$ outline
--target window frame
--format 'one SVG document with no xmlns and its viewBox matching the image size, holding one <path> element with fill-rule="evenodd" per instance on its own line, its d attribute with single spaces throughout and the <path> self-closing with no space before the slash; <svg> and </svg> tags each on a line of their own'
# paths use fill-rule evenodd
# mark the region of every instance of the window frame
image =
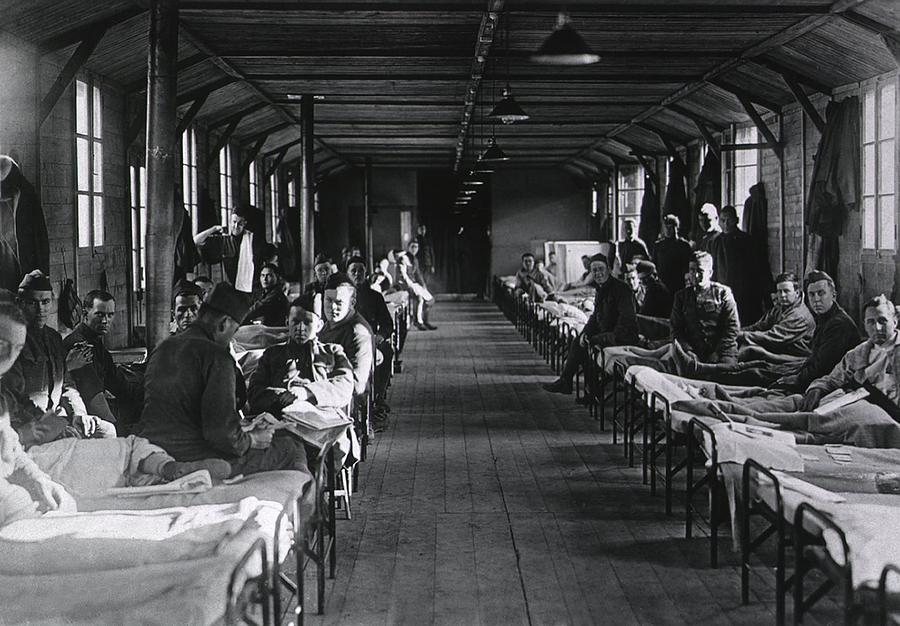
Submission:
<svg viewBox="0 0 900 626">
<path fill-rule="evenodd" d="M 898 112 L 898 78 L 895 74 L 887 77 L 879 77 L 862 84 L 860 90 L 861 109 L 860 156 L 860 188 L 858 201 L 860 209 L 860 250 L 867 254 L 896 253 L 898 241 L 897 189 L 898 185 L 897 158 L 897 139 L 900 132 L 900 116 Z M 867 141 L 867 98 L 873 97 L 873 141 Z M 873 187 L 870 194 L 867 188 L 867 149 L 872 146 Z M 884 213 L 890 214 L 893 228 L 890 241 L 887 245 L 884 240 Z M 882 101 L 884 89 L 893 88 L 893 106 L 885 110 Z M 892 135 L 884 138 L 882 124 L 885 113 L 891 118 L 890 128 Z M 887 146 L 892 165 L 884 171 L 882 146 Z M 890 191 L 883 191 L 882 186 L 890 182 Z M 867 207 L 867 199 L 872 199 L 873 207 Z M 871 242 L 868 231 L 871 225 Z M 872 214 L 872 224 L 868 222 Z"/>
<path fill-rule="evenodd" d="M 235 208 L 234 203 L 233 155 L 230 143 L 226 142 L 224 146 L 220 149 L 218 156 L 219 168 L 219 183 L 220 217 L 222 226 L 228 227 L 230 223 L 230 218 L 232 213 Z"/>
<path fill-rule="evenodd" d="M 259 165 L 256 159 L 252 159 L 249 163 L 247 172 L 249 192 L 249 199 L 251 206 L 258 208 L 263 207 L 264 204 L 261 192 Z"/>
<path fill-rule="evenodd" d="M 279 209 L 279 184 L 278 173 L 277 169 L 269 175 L 269 186 L 270 212 L 271 238 L 273 242 L 277 243 L 280 241 L 278 229 L 278 223 L 281 216 Z"/>
<path fill-rule="evenodd" d="M 643 201 L 644 186 L 646 174 L 645 170 L 642 164 L 625 164 L 618 167 L 616 171 L 617 180 L 616 191 L 616 213 L 613 238 L 618 241 L 623 231 L 624 219 L 634 219 L 637 233 L 640 226 L 640 219 L 641 205 Z M 624 187 L 625 175 L 621 172 L 627 168 L 634 168 L 639 185 L 634 187 Z M 635 208 L 633 212 L 624 212 L 624 202 L 626 194 L 635 194 L 636 202 Z"/>
<path fill-rule="evenodd" d="M 735 207 L 738 218 L 738 224 L 743 224 L 743 214 L 744 202 L 749 196 L 749 188 L 760 181 L 761 175 L 762 155 L 759 147 L 746 150 L 731 150 L 727 152 L 726 157 L 723 161 L 727 193 L 725 203 Z M 740 125 L 732 124 L 728 132 L 731 143 L 735 145 L 755 144 L 760 143 L 758 129 L 754 124 Z M 744 193 L 738 195 L 738 176 L 740 170 L 747 170 L 751 168 L 755 169 L 755 182 L 748 185 Z M 752 155 L 753 163 L 739 163 L 739 155 Z M 739 131 L 749 131 L 752 136 L 743 138 L 739 137 Z"/>
<path fill-rule="evenodd" d="M 103 247 L 105 243 L 104 223 L 105 219 L 104 177 L 103 168 L 104 159 L 103 112 L 104 97 L 101 88 L 91 75 L 75 79 L 73 105 L 74 113 L 74 141 L 75 241 L 77 249 L 91 249 Z M 81 132 L 81 98 L 79 94 L 82 84 L 87 92 L 85 96 L 87 109 L 84 116 L 85 132 Z M 82 216 L 82 197 L 87 200 L 87 216 Z M 86 143 L 86 154 L 82 155 L 82 147 Z M 82 162 L 83 155 L 88 159 L 86 164 Z M 83 176 L 83 170 L 86 166 L 87 172 Z M 87 228 L 83 228 L 85 220 Z"/>
<path fill-rule="evenodd" d="M 191 219 L 192 234 L 196 235 L 199 231 L 199 209 L 197 140 L 195 127 L 191 125 L 183 132 L 181 140 L 182 168 L 182 197 L 183 203 L 189 214 Z"/>
</svg>

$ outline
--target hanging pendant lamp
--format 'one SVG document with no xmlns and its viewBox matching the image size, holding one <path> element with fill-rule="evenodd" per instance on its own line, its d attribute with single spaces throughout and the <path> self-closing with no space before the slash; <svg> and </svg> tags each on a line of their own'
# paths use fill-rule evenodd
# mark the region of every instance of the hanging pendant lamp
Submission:
<svg viewBox="0 0 900 626">
<path fill-rule="evenodd" d="M 561 11 L 558 17 L 557 25 L 535 54 L 531 56 L 531 60 L 536 63 L 551 65 L 567 65 L 571 66 L 592 64 L 600 61 L 600 56 L 593 52 L 584 40 L 571 25 L 567 12 Z"/>
<path fill-rule="evenodd" d="M 511 159 L 510 158 L 497 143 L 495 137 L 492 137 L 489 143 L 488 147 L 482 155 L 480 159 L 481 162 L 491 163 L 507 161 Z"/>
<path fill-rule="evenodd" d="M 493 108 L 487 117 L 493 120 L 499 121 L 506 125 L 528 120 L 529 116 L 515 100 L 512 95 L 508 85 L 503 89 L 502 98 Z"/>
</svg>

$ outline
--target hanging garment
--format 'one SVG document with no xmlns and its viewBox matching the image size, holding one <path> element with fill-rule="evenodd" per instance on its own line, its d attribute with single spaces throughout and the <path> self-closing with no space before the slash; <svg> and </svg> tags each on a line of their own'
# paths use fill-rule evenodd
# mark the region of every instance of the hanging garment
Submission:
<svg viewBox="0 0 900 626">
<path fill-rule="evenodd" d="M 288 281 L 297 281 L 302 279 L 302 269 L 300 261 L 300 216 L 298 207 L 287 207 L 278 223 L 279 242 L 278 247 L 278 256 L 283 278 Z"/>
<path fill-rule="evenodd" d="M 819 234 L 825 239 L 841 237 L 848 210 L 858 210 L 857 199 L 859 191 L 860 150 L 859 99 L 853 95 L 839 102 L 830 101 L 826 109 L 826 124 L 820 140 L 814 164 L 806 208 L 806 221 L 809 232 Z"/>
<path fill-rule="evenodd" d="M 760 288 L 764 303 L 767 309 L 771 302 L 769 294 L 773 292 L 775 286 L 773 281 L 769 256 L 767 218 L 768 204 L 764 184 L 760 182 L 749 188 L 749 197 L 745 200 L 743 212 L 744 230 L 751 238 L 755 249 L 754 256 L 760 274 Z M 749 319 L 745 323 L 751 323 Z"/>
<path fill-rule="evenodd" d="M 5 155 L 0 155 L 0 285 L 5 287 L 11 284 L 14 292 L 24 274 L 35 269 L 41 269 L 45 274 L 49 274 L 49 238 L 44 214 L 37 194 L 33 186 L 22 174 L 20 169 L 13 159 Z"/>
<path fill-rule="evenodd" d="M 200 255 L 193 239 L 191 224 L 191 218 L 186 209 L 182 208 L 180 224 L 176 226 L 178 234 L 175 244 L 175 260 L 174 285 L 180 280 L 186 278 L 187 273 L 194 271 L 195 267 L 200 261 Z M 184 206 L 177 204 L 176 202 L 176 206 Z"/>
<path fill-rule="evenodd" d="M 234 283 L 234 287 L 238 291 L 252 294 L 254 282 L 253 242 L 254 236 L 252 232 L 245 231 L 238 252 L 237 270 Z"/>
<path fill-rule="evenodd" d="M 676 158 L 670 166 L 665 199 L 663 210 L 663 214 L 674 214 L 680 219 L 680 234 L 689 232 L 692 217 L 690 204 L 687 198 L 685 183 L 685 172 L 681 160 Z"/>
<path fill-rule="evenodd" d="M 638 238 L 647 244 L 650 254 L 653 254 L 653 246 L 659 235 L 661 227 L 661 220 L 658 195 L 650 177 L 645 175 L 644 184 L 644 190 L 640 212 L 640 220 L 638 232 Z"/>
<path fill-rule="evenodd" d="M 686 237 L 696 241 L 704 234 L 700 231 L 698 220 L 694 219 L 697 212 L 703 204 L 710 203 L 718 207 L 721 202 L 721 161 L 711 149 L 707 149 L 704 158 L 704 163 L 699 174 L 695 190 L 695 209 L 692 213 L 688 222 L 682 220 L 681 227 L 681 233 Z"/>
</svg>

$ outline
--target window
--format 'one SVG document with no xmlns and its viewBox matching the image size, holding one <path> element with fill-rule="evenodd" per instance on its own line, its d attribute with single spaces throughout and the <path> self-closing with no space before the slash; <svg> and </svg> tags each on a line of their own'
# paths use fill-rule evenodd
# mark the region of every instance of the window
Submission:
<svg viewBox="0 0 900 626">
<path fill-rule="evenodd" d="M 296 193 L 296 184 L 293 175 L 288 174 L 287 189 L 287 202 L 289 207 L 295 207 L 297 198 Z"/>
<path fill-rule="evenodd" d="M 147 204 L 146 185 L 146 168 L 142 166 L 130 165 L 130 178 L 131 222 L 132 226 L 131 239 L 132 247 L 133 287 L 135 292 L 142 293 L 146 287 L 146 208 Z"/>
<path fill-rule="evenodd" d="M 229 225 L 230 213 L 234 208 L 233 191 L 232 155 L 230 145 L 226 144 L 219 152 L 220 194 L 220 203 L 221 225 Z"/>
<path fill-rule="evenodd" d="M 184 205 L 191 217 L 192 227 L 192 234 L 197 235 L 199 228 L 198 190 L 197 185 L 197 156 L 196 133 L 193 128 L 189 128 L 182 134 L 182 188 Z"/>
<path fill-rule="evenodd" d="M 278 196 L 278 174 L 273 172 L 269 177 L 270 197 L 271 213 L 270 211 L 271 222 L 272 241 L 279 242 L 280 240 L 278 232 L 278 224 L 280 216 Z"/>
<path fill-rule="evenodd" d="M 745 200 L 749 197 L 749 188 L 759 181 L 759 149 L 751 149 L 735 150 L 728 153 L 729 193 L 729 203 L 736 207 L 739 224 L 743 222 L 743 208 Z M 753 126 L 734 128 L 734 143 L 738 145 L 758 143 L 757 127 Z"/>
<path fill-rule="evenodd" d="M 623 231 L 624 220 L 629 218 L 634 220 L 637 228 L 640 223 L 640 212 L 644 188 L 644 172 L 642 166 L 636 165 L 632 166 L 623 166 L 619 167 L 617 231 L 613 234 L 614 238 L 620 236 Z"/>
<path fill-rule="evenodd" d="M 863 225 L 862 240 L 863 248 L 879 250 L 896 250 L 895 189 L 896 84 L 895 78 L 867 88 L 863 95 L 863 115 L 862 176 L 863 182 L 862 197 Z"/>
<path fill-rule="evenodd" d="M 256 160 L 251 160 L 248 170 L 250 204 L 255 207 L 259 207 L 263 206 L 262 198 L 259 196 L 258 172 Z"/>
<path fill-rule="evenodd" d="M 77 181 L 77 234 L 78 246 L 82 248 L 100 246 L 104 245 L 103 210 L 103 182 L 102 167 L 103 163 L 102 130 L 102 98 L 99 88 L 81 80 L 76 80 L 76 159 Z"/>
</svg>

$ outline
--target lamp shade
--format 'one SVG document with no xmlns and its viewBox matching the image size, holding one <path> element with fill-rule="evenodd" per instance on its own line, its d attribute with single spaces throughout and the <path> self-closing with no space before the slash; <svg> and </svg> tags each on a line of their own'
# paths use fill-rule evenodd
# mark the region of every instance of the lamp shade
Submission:
<svg viewBox="0 0 900 626">
<path fill-rule="evenodd" d="M 487 117 L 491 119 L 497 120 L 505 124 L 511 124 L 522 121 L 528 120 L 529 116 L 515 100 L 511 94 L 508 85 L 503 91 L 503 97 L 493 108 Z"/>
<path fill-rule="evenodd" d="M 488 147 L 482 155 L 480 159 L 481 162 L 492 163 L 497 162 L 508 161 L 510 158 L 500 147 L 497 143 L 495 138 L 492 137 L 488 146 Z"/>
<path fill-rule="evenodd" d="M 544 42 L 536 53 L 530 59 L 536 63 L 552 65 L 586 65 L 596 63 L 600 60 L 600 56 L 593 52 L 584 40 L 571 25 L 567 14 L 560 12 L 556 28 Z"/>
</svg>

